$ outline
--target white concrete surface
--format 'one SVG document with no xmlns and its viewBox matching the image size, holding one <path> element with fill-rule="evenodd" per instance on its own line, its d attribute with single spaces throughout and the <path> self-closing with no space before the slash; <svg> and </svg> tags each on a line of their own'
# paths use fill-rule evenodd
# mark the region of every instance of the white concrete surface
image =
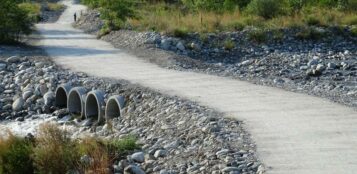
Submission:
<svg viewBox="0 0 357 174">
<path fill-rule="evenodd" d="M 228 116 L 244 121 L 256 144 L 259 157 L 267 167 L 272 167 L 267 173 L 286 174 L 357 174 L 357 113 L 354 109 L 331 102 L 327 100 L 302 94 L 289 92 L 279 89 L 254 85 L 249 83 L 231 79 L 189 72 L 182 72 L 164 69 L 144 61 L 126 53 L 122 50 L 116 49 L 108 43 L 98 40 L 94 36 L 85 34 L 79 30 L 72 28 L 70 24 L 73 20 L 73 14 L 86 8 L 80 5 L 75 5 L 68 0 L 64 2 L 69 6 L 57 23 L 37 25 L 37 29 L 43 37 L 37 44 L 46 50 L 56 63 L 74 71 L 84 72 L 94 76 L 128 80 L 160 91 L 172 95 L 176 95 L 190 99 L 223 112 Z"/>
</svg>

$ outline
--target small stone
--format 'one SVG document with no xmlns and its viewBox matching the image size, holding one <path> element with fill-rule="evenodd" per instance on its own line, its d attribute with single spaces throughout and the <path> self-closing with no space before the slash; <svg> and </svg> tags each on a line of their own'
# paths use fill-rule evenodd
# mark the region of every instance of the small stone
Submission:
<svg viewBox="0 0 357 174">
<path fill-rule="evenodd" d="M 0 63 L 0 71 L 5 70 L 7 65 L 3 63 Z"/>
<path fill-rule="evenodd" d="M 176 46 L 179 50 L 184 51 L 185 51 L 185 47 L 182 42 L 178 42 Z"/>
<path fill-rule="evenodd" d="M 154 155 L 155 158 L 164 157 L 167 155 L 167 151 L 165 150 L 157 150 Z"/>
<path fill-rule="evenodd" d="M 316 68 L 317 71 L 322 72 L 325 70 L 325 66 L 322 64 L 318 64 Z"/>
<path fill-rule="evenodd" d="M 19 98 L 14 101 L 16 102 L 13 102 L 12 109 L 15 111 L 19 111 L 23 108 L 24 102 L 23 98 L 21 97 L 19 97 Z"/>
<path fill-rule="evenodd" d="M 14 120 L 20 122 L 24 121 L 24 117 L 19 117 Z"/>
<path fill-rule="evenodd" d="M 318 63 L 318 59 L 315 59 L 315 58 L 311 60 L 307 63 L 308 66 L 317 65 Z"/>
<path fill-rule="evenodd" d="M 5 60 L 9 63 L 15 63 L 20 61 L 20 58 L 17 56 L 12 56 L 6 59 L 8 60 Z"/>
<path fill-rule="evenodd" d="M 235 167 L 226 167 L 221 171 L 225 173 L 226 173 L 234 171 L 239 171 L 239 168 Z"/>
<path fill-rule="evenodd" d="M 334 63 L 329 63 L 327 64 L 328 68 L 329 69 L 336 69 L 337 65 Z"/>
<path fill-rule="evenodd" d="M 33 92 L 31 91 L 26 91 L 22 94 L 22 98 L 25 100 L 27 100 L 31 95 L 32 97 Z"/>
<path fill-rule="evenodd" d="M 124 170 L 124 174 L 145 174 L 145 172 L 139 167 L 134 165 L 131 165 L 127 166 Z"/>
<path fill-rule="evenodd" d="M 132 160 L 139 163 L 143 163 L 145 160 L 144 153 L 142 152 L 137 152 L 131 155 Z"/>
<path fill-rule="evenodd" d="M 55 94 L 51 91 L 48 91 L 50 92 L 45 93 L 43 99 L 44 97 L 44 104 L 48 106 L 52 106 L 54 102 L 55 98 Z"/>
</svg>

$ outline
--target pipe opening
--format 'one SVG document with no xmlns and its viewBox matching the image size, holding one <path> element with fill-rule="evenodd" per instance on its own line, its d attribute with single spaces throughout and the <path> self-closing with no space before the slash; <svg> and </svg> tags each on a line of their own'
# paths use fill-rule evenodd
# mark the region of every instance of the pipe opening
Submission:
<svg viewBox="0 0 357 174">
<path fill-rule="evenodd" d="M 84 118 L 85 114 L 84 105 L 84 98 L 86 93 L 86 89 L 82 87 L 75 87 L 77 88 L 73 88 L 69 93 L 67 103 L 67 107 L 70 114 L 79 116 L 82 118 Z"/>
<path fill-rule="evenodd" d="M 87 97 L 86 104 L 86 116 L 87 118 L 91 118 L 98 119 L 99 111 L 98 107 L 99 107 L 97 100 L 95 96 L 91 94 L 90 93 Z"/>
<path fill-rule="evenodd" d="M 67 94 L 63 87 L 59 87 L 56 91 L 56 96 L 55 98 L 56 106 L 60 108 L 65 108 L 67 105 Z"/>
<path fill-rule="evenodd" d="M 89 92 L 86 98 L 85 107 L 85 114 L 86 118 L 92 118 L 100 123 L 103 121 L 104 113 L 104 109 L 103 109 L 105 105 L 104 98 L 104 92 L 100 90 L 96 90 Z"/>
<path fill-rule="evenodd" d="M 79 94 L 75 92 L 71 92 L 69 96 L 68 103 L 68 109 L 71 114 L 77 115 L 81 115 L 82 109 L 82 103 L 81 98 Z"/>
<path fill-rule="evenodd" d="M 119 105 L 116 100 L 112 99 L 113 100 L 109 100 L 107 104 L 106 115 L 107 120 L 110 119 L 112 119 L 116 117 L 120 117 L 120 110 Z"/>
<path fill-rule="evenodd" d="M 107 102 L 106 109 L 105 114 L 106 112 L 106 119 L 107 121 L 114 118 L 119 117 L 121 116 L 121 112 L 123 107 L 124 107 L 124 97 L 117 95 L 110 97 Z"/>
</svg>

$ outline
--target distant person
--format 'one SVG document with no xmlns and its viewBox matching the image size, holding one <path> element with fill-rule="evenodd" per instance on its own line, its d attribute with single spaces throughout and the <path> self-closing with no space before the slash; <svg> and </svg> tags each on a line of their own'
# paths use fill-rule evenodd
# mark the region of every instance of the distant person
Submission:
<svg viewBox="0 0 357 174">
<path fill-rule="evenodd" d="M 75 23 L 77 19 L 77 16 L 75 12 L 74 14 L 74 19 Z"/>
</svg>

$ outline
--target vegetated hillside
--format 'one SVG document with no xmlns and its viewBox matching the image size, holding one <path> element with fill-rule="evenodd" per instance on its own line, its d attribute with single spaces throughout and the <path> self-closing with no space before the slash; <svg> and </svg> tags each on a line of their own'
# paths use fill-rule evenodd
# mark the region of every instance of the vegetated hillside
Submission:
<svg viewBox="0 0 357 174">
<path fill-rule="evenodd" d="M 82 2 L 92 8 L 99 8 L 102 14 L 101 17 L 106 20 L 106 24 L 103 30 L 103 34 L 119 28 L 132 28 L 140 30 L 149 30 L 160 31 L 175 34 L 190 32 L 208 32 L 231 31 L 241 30 L 248 26 L 252 26 L 264 29 L 271 29 L 293 27 L 300 27 L 312 25 L 317 26 L 330 26 L 357 25 L 357 0 L 141 0 L 137 1 L 125 0 L 82 0 Z"/>
<path fill-rule="evenodd" d="M 0 19 L 0 44 L 7 43 L 13 43 L 19 41 L 22 35 L 30 34 L 34 23 L 42 21 L 51 21 L 55 20 L 55 16 L 59 16 L 60 12 L 64 9 L 64 6 L 56 3 L 56 0 L 43 1 L 37 0 L 30 1 L 18 0 L 0 0 L 0 12 L 1 10 Z M 52 12 L 58 13 L 56 15 L 52 14 Z"/>
</svg>

